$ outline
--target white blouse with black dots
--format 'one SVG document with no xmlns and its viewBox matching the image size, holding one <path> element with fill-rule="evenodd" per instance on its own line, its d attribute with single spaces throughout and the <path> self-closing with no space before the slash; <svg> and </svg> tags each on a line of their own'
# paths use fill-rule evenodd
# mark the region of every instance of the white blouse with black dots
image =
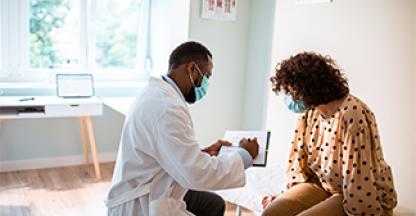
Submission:
<svg viewBox="0 0 416 216">
<path fill-rule="evenodd" d="M 356 97 L 349 95 L 338 110 L 331 118 L 324 119 L 317 110 L 311 110 L 299 118 L 290 154 L 287 173 L 289 181 L 287 187 L 316 178 L 321 182 L 323 189 L 330 193 L 343 193 L 343 200 L 344 210 L 347 215 L 381 215 L 396 207 L 397 199 L 391 169 L 383 157 L 375 116 L 368 106 Z"/>
</svg>

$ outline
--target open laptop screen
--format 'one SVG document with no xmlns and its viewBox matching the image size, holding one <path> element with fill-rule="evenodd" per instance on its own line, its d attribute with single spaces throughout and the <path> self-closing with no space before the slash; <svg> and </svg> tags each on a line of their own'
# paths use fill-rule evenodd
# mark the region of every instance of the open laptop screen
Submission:
<svg viewBox="0 0 416 216">
<path fill-rule="evenodd" d="M 94 96 L 93 78 L 92 74 L 56 74 L 57 96 L 60 97 L 66 98 L 70 98 L 89 97 Z"/>
</svg>

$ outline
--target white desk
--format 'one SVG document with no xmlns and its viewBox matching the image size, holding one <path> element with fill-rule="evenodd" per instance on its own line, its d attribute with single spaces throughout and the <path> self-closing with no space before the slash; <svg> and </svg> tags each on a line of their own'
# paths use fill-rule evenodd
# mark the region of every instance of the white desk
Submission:
<svg viewBox="0 0 416 216">
<path fill-rule="evenodd" d="M 134 95 L 133 97 L 103 97 L 102 99 L 103 103 L 113 110 L 123 115 L 124 116 L 126 116 L 129 110 L 135 99 Z"/>
<path fill-rule="evenodd" d="M 90 164 L 87 141 L 89 140 L 94 166 L 96 177 L 97 179 L 101 179 L 101 174 L 97 154 L 96 143 L 92 121 L 92 116 L 102 115 L 103 105 L 102 101 L 96 97 L 79 99 L 66 99 L 50 96 L 44 96 L 34 97 L 34 100 L 20 101 L 20 99 L 29 97 L 12 97 L 7 96 L 3 97 L 0 97 L 0 122 L 15 119 L 42 118 L 75 117 L 80 119 L 81 134 L 82 138 L 84 156 L 86 164 Z"/>
</svg>

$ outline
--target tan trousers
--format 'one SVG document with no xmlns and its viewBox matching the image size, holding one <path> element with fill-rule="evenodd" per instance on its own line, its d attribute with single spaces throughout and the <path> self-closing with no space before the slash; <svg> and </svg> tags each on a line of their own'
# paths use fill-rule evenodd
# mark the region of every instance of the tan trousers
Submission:
<svg viewBox="0 0 416 216">
<path fill-rule="evenodd" d="M 336 194 L 331 194 L 322 189 L 321 186 L 315 183 L 301 183 L 294 186 L 284 193 L 278 196 L 264 211 L 262 215 L 265 216 L 321 216 L 345 216 L 342 201 L 344 196 L 340 193 Z M 393 211 L 391 210 L 384 210 L 382 216 L 393 216 Z"/>
<path fill-rule="evenodd" d="M 342 194 L 334 194 L 332 195 L 323 190 L 320 186 L 314 183 L 302 183 L 292 187 L 287 191 L 274 200 L 264 211 L 262 215 L 267 216 L 295 216 L 293 215 L 302 216 L 343 216 L 345 215 L 342 202 L 343 198 Z"/>
</svg>

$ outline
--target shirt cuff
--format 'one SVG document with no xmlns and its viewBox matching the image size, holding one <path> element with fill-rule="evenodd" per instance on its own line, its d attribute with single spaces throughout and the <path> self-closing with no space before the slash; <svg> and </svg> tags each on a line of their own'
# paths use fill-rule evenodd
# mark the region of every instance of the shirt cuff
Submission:
<svg viewBox="0 0 416 216">
<path fill-rule="evenodd" d="M 248 151 L 243 148 L 238 148 L 237 151 L 240 155 L 243 161 L 244 167 L 246 169 L 252 166 L 253 162 L 252 156 L 250 155 Z"/>
</svg>

